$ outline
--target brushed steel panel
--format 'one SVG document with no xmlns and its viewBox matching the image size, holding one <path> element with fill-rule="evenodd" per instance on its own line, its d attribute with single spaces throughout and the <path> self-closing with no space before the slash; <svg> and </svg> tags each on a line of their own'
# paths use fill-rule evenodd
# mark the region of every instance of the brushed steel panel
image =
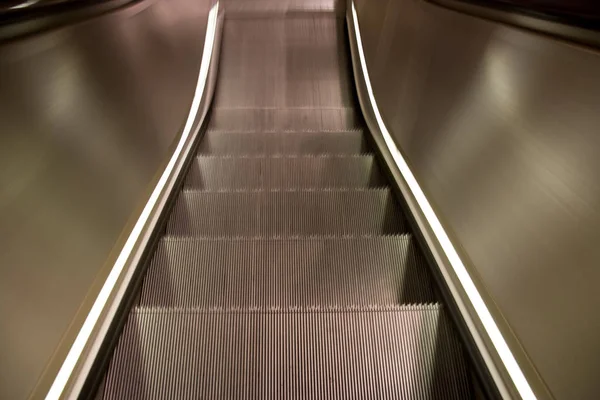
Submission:
<svg viewBox="0 0 600 400">
<path fill-rule="evenodd" d="M 0 398 L 15 399 L 29 396 L 45 368 L 55 368 L 65 354 L 108 271 L 106 263 L 121 234 L 125 234 L 148 196 L 150 185 L 163 166 L 188 114 L 201 60 L 209 1 L 144 1 L 116 12 L 0 46 L 0 216 L 0 321 Z"/>
<path fill-rule="evenodd" d="M 552 393 L 557 399 L 596 398 L 600 385 L 595 372 L 600 369 L 600 298 L 595 287 L 600 278 L 600 248 L 597 243 L 600 226 L 600 137 L 597 132 L 600 116 L 600 53 L 507 26 L 451 11 L 417 0 L 383 1 L 362 1 L 357 7 L 369 73 L 379 108 L 386 124 L 447 228 L 463 250 L 468 261 Z"/>
</svg>

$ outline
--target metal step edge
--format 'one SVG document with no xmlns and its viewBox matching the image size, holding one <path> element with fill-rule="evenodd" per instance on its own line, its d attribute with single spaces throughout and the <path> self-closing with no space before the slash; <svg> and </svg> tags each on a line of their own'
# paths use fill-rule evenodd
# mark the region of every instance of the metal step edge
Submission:
<svg viewBox="0 0 600 400">
<path fill-rule="evenodd" d="M 340 314 L 363 313 L 394 312 L 416 312 L 436 310 L 444 310 L 443 304 L 438 302 L 431 302 L 429 303 L 422 303 L 393 305 L 377 306 L 351 309 L 335 308 L 321 308 L 315 307 L 305 308 L 283 309 L 274 308 L 270 309 L 226 309 L 190 307 L 159 307 L 155 306 L 149 307 L 136 306 L 131 311 L 132 314 L 229 314 L 249 314 L 253 315 L 264 314 L 316 314 L 325 313 Z"/>
<path fill-rule="evenodd" d="M 258 236 L 254 237 L 247 236 L 233 237 L 213 237 L 181 236 L 163 236 L 159 241 L 170 242 L 182 242 L 186 241 L 190 242 L 201 241 L 266 241 L 311 241 L 334 240 L 346 241 L 349 240 L 363 240 L 367 241 L 388 240 L 407 240 L 412 239 L 412 233 L 398 233 L 400 234 L 376 235 L 349 235 L 345 236 L 327 235 L 300 236 L 278 237 L 262 237 Z"/>
<path fill-rule="evenodd" d="M 292 154 L 288 155 L 284 154 L 272 155 L 229 155 L 207 154 L 199 154 L 195 157 L 196 159 L 217 160 L 267 160 L 271 159 L 284 160 L 289 159 L 293 160 L 302 159 L 310 160 L 317 159 L 333 159 L 337 160 L 344 159 L 353 160 L 370 159 L 374 159 L 374 154 L 331 154 L 323 153 L 321 154 L 308 154 L 304 155 L 298 154 Z"/>
<path fill-rule="evenodd" d="M 375 193 L 380 192 L 390 192 L 389 186 L 387 186 L 368 188 L 312 188 L 290 189 L 250 189 L 206 190 L 202 190 L 186 187 L 182 189 L 181 194 L 186 195 L 198 195 L 216 193 L 222 194 L 229 193 L 233 195 L 238 194 L 279 193 L 344 193 L 367 192 Z"/>
</svg>

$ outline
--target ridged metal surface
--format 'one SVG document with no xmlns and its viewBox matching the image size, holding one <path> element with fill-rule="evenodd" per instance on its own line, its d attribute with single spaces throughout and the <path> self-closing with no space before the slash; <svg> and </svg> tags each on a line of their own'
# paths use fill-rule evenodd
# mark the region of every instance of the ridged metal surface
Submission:
<svg viewBox="0 0 600 400">
<path fill-rule="evenodd" d="M 239 19 L 228 20 L 224 28 L 220 68 L 214 104 L 231 108 L 246 107 L 348 107 L 353 105 L 353 90 L 351 84 L 347 50 L 343 33 L 343 26 L 336 17 L 313 16 L 307 17 Z"/>
<path fill-rule="evenodd" d="M 195 239 L 167 239 L 160 242 L 145 279 L 140 302 L 141 306 L 198 307 L 208 309 L 287 309 L 301 307 L 311 307 L 323 309 L 390 306 L 399 304 L 430 303 L 436 300 L 425 262 L 410 235 L 364 238 L 315 238 L 258 240 L 248 239 L 227 240 Z"/>
<path fill-rule="evenodd" d="M 210 120 L 209 129 L 215 131 L 240 132 L 250 133 L 257 132 L 272 132 L 276 133 L 299 132 L 334 132 L 358 130 L 362 128 L 362 119 L 353 108 L 341 107 L 343 108 L 217 108 L 213 110 Z"/>
<path fill-rule="evenodd" d="M 40 9 L 37 16 L 14 24 L 4 15 L 0 28 L 0 322 L 0 399 L 44 399 L 110 272 L 113 264 L 175 149 L 192 104 L 203 54 L 211 0 L 148 0 L 103 13 L 124 0 L 109 1 L 69 0 L 95 9 L 93 19 L 90 14 L 49 15 Z M 50 6 L 51 0 L 29 1 L 31 5 Z M 6 40 L 8 36 L 26 31 L 28 35 Z M 13 0 L 1 0 L 0 7 L 6 7 Z"/>
<path fill-rule="evenodd" d="M 228 18 L 244 16 L 253 17 L 260 15 L 296 13 L 302 13 L 307 12 L 325 14 L 334 12 L 341 16 L 345 12 L 346 0 L 226 0 L 222 1 Z"/>
<path fill-rule="evenodd" d="M 346 132 L 301 132 L 297 134 L 292 134 L 279 132 L 271 133 L 244 133 L 208 131 L 199 146 L 199 154 L 228 155 L 262 155 L 266 156 L 287 155 L 342 155 L 365 154 L 369 152 L 363 132 L 357 130 Z"/>
<path fill-rule="evenodd" d="M 383 180 L 373 156 L 347 156 L 337 157 L 333 156 L 287 157 L 212 157 L 202 156 L 196 158 L 189 172 L 184 186 L 189 189 L 219 191 L 249 189 L 297 189 L 360 188 L 374 188 L 384 186 Z"/>
<path fill-rule="evenodd" d="M 403 233 L 406 231 L 404 219 L 389 189 L 370 189 L 366 190 L 341 190 L 263 191 L 217 192 L 184 191 L 179 197 L 167 226 L 167 235 L 176 236 L 226 237 L 252 236 L 261 237 L 327 235 L 375 235 Z"/>
<path fill-rule="evenodd" d="M 138 309 L 131 314 L 112 361 L 105 390 L 105 399 L 176 399 L 220 398 L 224 399 L 371 398 L 462 400 L 469 397 L 461 350 L 439 306 L 405 306 L 382 311 L 328 312 L 215 312 L 169 309 Z"/>
</svg>

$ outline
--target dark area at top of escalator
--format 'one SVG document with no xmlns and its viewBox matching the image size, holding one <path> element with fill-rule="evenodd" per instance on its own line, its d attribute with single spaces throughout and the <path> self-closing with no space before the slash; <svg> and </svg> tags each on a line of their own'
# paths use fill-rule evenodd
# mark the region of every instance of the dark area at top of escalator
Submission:
<svg viewBox="0 0 600 400">
<path fill-rule="evenodd" d="M 6 24 L 20 22 L 27 20 L 52 16 L 68 13 L 79 12 L 85 10 L 100 10 L 105 11 L 114 7 L 118 7 L 133 1 L 134 0 L 5 0 L 0 3 L 0 24 Z"/>
<path fill-rule="evenodd" d="M 600 2 L 593 0 L 458 0 L 463 2 L 470 3 L 480 6 L 491 7 L 503 11 L 522 14 L 528 16 L 552 21 L 587 29 L 600 30 Z"/>
</svg>

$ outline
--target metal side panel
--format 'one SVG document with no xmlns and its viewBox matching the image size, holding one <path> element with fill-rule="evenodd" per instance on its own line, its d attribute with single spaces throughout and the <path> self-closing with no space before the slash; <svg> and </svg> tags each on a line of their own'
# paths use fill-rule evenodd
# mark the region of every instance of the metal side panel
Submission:
<svg viewBox="0 0 600 400">
<path fill-rule="evenodd" d="M 90 396 L 95 388 L 115 339 L 114 334 L 119 332 L 123 322 L 123 315 L 127 313 L 134 298 L 139 277 L 143 275 L 147 256 L 153 250 L 157 236 L 161 232 L 166 221 L 165 214 L 173 203 L 174 195 L 183 184 L 183 174 L 192 159 L 197 142 L 206 126 L 206 117 L 214 91 L 219 52 L 220 34 L 223 19 L 219 9 L 219 2 L 215 1 L 211 5 L 208 13 L 201 64 L 198 70 L 193 100 L 181 134 L 167 164 L 134 226 L 119 253 L 114 264 L 81 328 L 45 399 L 72 399 Z"/>
<path fill-rule="evenodd" d="M 380 1 L 356 0 L 358 17 L 364 41 L 365 57 L 381 116 L 396 146 L 401 150 L 463 259 L 517 362 L 527 378 L 538 398 L 584 399 L 597 397 L 600 387 L 595 371 L 600 370 L 600 302 L 596 282 L 600 281 L 600 248 L 597 244 L 600 227 L 600 138 L 598 134 L 600 87 L 600 55 L 599 51 L 440 7 L 422 0 Z"/>
<path fill-rule="evenodd" d="M 0 44 L 0 123 L 2 131 L 0 138 L 0 278 L 0 398 L 16 399 L 45 394 L 70 349 L 118 255 L 174 150 L 190 110 L 202 57 L 210 1 L 145 1 L 85 21 Z"/>
</svg>

